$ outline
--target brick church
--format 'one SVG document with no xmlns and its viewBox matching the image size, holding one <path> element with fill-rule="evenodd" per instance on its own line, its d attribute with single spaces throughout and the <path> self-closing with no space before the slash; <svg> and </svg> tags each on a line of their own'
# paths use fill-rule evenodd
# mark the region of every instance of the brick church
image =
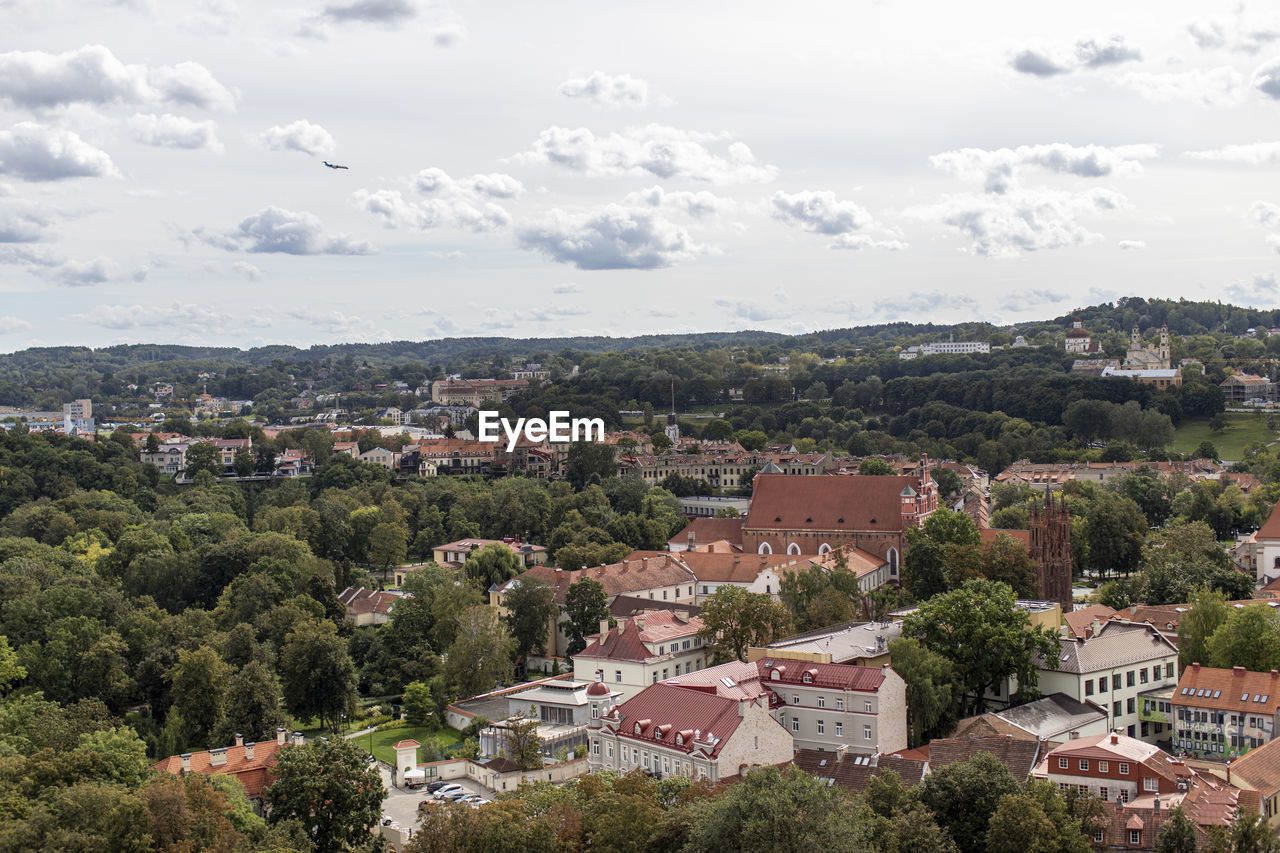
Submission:
<svg viewBox="0 0 1280 853">
<path fill-rule="evenodd" d="M 769 474 L 756 475 L 750 512 L 742 528 L 742 546 L 744 553 L 821 555 L 840 547 L 859 549 L 884 559 L 889 564 L 891 581 L 896 582 L 907 544 L 906 531 L 924 521 L 938 507 L 938 490 L 925 460 L 919 468 L 919 476 L 804 476 Z"/>
<path fill-rule="evenodd" d="M 1070 533 L 1070 519 L 1065 499 L 1056 499 L 1051 491 L 1046 491 L 1043 502 L 1033 502 L 1030 508 L 1029 530 L 1001 530 L 986 528 L 980 529 L 983 543 L 988 545 L 1000 534 L 1005 534 L 1025 545 L 1036 564 L 1037 599 L 1059 603 L 1064 613 L 1071 612 L 1073 604 L 1072 577 L 1073 573 L 1073 560 Z"/>
</svg>

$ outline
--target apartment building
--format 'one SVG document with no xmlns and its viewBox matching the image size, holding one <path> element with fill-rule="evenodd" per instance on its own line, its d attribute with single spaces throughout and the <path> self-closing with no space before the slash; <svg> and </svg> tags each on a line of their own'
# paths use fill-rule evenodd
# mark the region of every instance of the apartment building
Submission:
<svg viewBox="0 0 1280 853">
<path fill-rule="evenodd" d="M 664 610 L 656 610 L 619 621 L 616 628 L 610 628 L 607 619 L 600 623 L 600 633 L 591 637 L 583 651 L 573 657 L 574 679 L 583 682 L 603 680 L 610 689 L 621 693 L 624 699 L 630 699 L 652 684 L 702 669 L 708 661 L 708 651 L 698 634 L 705 626 L 699 618 Z"/>
<path fill-rule="evenodd" d="M 1280 672 L 1273 670 L 1268 673 L 1250 672 L 1239 666 L 1229 670 L 1207 667 L 1194 663 L 1185 669 L 1171 697 L 1175 731 L 1173 743 L 1174 750 L 1201 758 L 1229 760 L 1271 741 L 1280 723 Z"/>
</svg>

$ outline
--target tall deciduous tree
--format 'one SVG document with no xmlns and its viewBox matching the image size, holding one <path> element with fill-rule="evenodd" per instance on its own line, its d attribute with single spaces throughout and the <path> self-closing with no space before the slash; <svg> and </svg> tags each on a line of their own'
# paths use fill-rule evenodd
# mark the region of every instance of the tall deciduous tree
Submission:
<svg viewBox="0 0 1280 853">
<path fill-rule="evenodd" d="M 1173 809 L 1157 834 L 1154 847 L 1156 853 L 1197 853 L 1197 836 L 1195 823 L 1179 805 Z"/>
<path fill-rule="evenodd" d="M 370 841 L 370 832 L 380 819 L 385 791 L 378 770 L 366 761 L 366 752 L 347 739 L 315 740 L 302 746 L 286 746 L 277 753 L 274 771 L 276 781 L 265 791 L 270 807 L 268 819 L 272 825 L 295 819 L 305 827 L 317 853 L 333 853 L 368 848 Z"/>
<path fill-rule="evenodd" d="M 1248 671 L 1265 672 L 1280 668 L 1280 618 L 1270 606 L 1262 602 L 1231 611 L 1226 621 L 1216 629 L 1209 639 L 1209 666 L 1229 669 L 1235 666 L 1242 666 Z"/>
<path fill-rule="evenodd" d="M 569 586 L 566 594 L 565 607 L 566 619 L 559 624 L 569 639 L 567 654 L 572 657 L 586 647 L 585 637 L 598 631 L 601 620 L 610 619 L 607 594 L 599 582 L 591 578 L 582 578 Z"/>
<path fill-rule="evenodd" d="M 1105 574 L 1116 572 L 1127 575 L 1138 566 L 1142 556 L 1142 549 L 1149 529 L 1148 524 L 1134 501 L 1108 492 L 1099 492 L 1089 508 L 1085 528 L 1091 567 Z"/>
<path fill-rule="evenodd" d="M 229 734 L 240 733 L 249 742 L 269 739 L 284 720 L 280 710 L 280 688 L 275 676 L 259 661 L 250 661 L 231 678 L 227 687 L 225 703 L 225 718 L 220 730 L 220 742 L 227 743 Z"/>
<path fill-rule="evenodd" d="M 954 763 L 930 772 L 916 790 L 922 803 L 932 811 L 940 826 L 948 832 L 962 853 L 985 853 L 990 820 L 1004 796 L 1018 793 L 1018 784 L 1004 764 L 990 753 L 980 753 L 969 761 Z"/>
<path fill-rule="evenodd" d="M 761 646 L 786 633 L 792 623 L 787 609 L 766 594 L 752 593 L 741 587 L 726 585 L 721 587 L 704 602 L 700 616 L 705 626 L 700 633 L 703 641 L 712 645 L 714 657 L 720 662 L 731 660 L 745 660 L 748 646 Z"/>
<path fill-rule="evenodd" d="M 925 647 L 951 661 L 955 675 L 965 694 L 962 705 L 981 713 L 984 706 L 984 694 L 1009 678 L 1016 679 L 1020 695 L 1025 698 L 1037 695 L 1038 670 L 1035 659 L 1040 655 L 1054 667 L 1058 662 L 1059 641 L 1051 631 L 1032 627 L 1027 613 L 1017 605 L 1013 591 L 1005 584 L 982 580 L 969 580 L 959 589 L 936 595 L 903 621 L 903 636 L 918 638 Z"/>
<path fill-rule="evenodd" d="M 1210 659 L 1209 640 L 1220 626 L 1226 622 L 1231 612 L 1226 605 L 1226 596 L 1219 592 L 1201 588 L 1191 596 L 1191 608 L 1181 616 L 1178 627 L 1179 649 L 1179 661 L 1182 668 L 1194 663 L 1208 663 Z"/>
<path fill-rule="evenodd" d="M 954 680 L 952 663 L 944 657 L 927 649 L 917 640 L 907 637 L 899 637 L 890 642 L 888 646 L 894 669 L 906 682 L 906 695 L 910 718 L 910 746 L 914 747 L 945 733 L 954 721 L 959 697 L 959 689 Z"/>
<path fill-rule="evenodd" d="M 286 707 L 295 715 L 318 718 L 321 726 L 336 732 L 341 715 L 349 706 L 355 684 L 355 669 L 344 642 L 331 621 L 306 620 L 295 627 L 288 635 L 280 652 L 279 665 Z"/>
<path fill-rule="evenodd" d="M 207 645 L 195 650 L 179 650 L 178 662 L 170 672 L 174 709 L 179 712 L 187 726 L 186 736 L 192 744 L 213 747 L 220 745 L 212 742 L 213 735 L 223 720 L 225 713 L 225 697 L 232 668 L 224 662 L 215 650 Z"/>
<path fill-rule="evenodd" d="M 444 671 L 449 683 L 453 685 L 458 696 L 469 697 L 485 692 L 511 677 L 515 641 L 494 607 L 486 606 L 471 607 L 458 618 L 456 636 L 447 653 Z"/>
<path fill-rule="evenodd" d="M 469 554 L 463 566 L 463 572 L 466 577 L 474 582 L 483 590 L 512 578 L 519 574 L 521 570 L 520 558 L 505 543 L 492 543 Z"/>
<path fill-rule="evenodd" d="M 516 642 L 517 655 L 527 658 L 531 654 L 546 654 L 549 628 L 558 611 L 551 586 L 541 579 L 527 575 L 515 581 L 503 598 L 503 605 L 507 612 L 505 619 Z"/>
</svg>

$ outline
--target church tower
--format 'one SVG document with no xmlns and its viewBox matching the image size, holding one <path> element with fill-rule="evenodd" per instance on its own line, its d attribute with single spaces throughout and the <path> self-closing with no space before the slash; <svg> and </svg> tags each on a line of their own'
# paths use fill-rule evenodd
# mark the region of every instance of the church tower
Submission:
<svg viewBox="0 0 1280 853">
<path fill-rule="evenodd" d="M 1129 350 L 1136 351 L 1143 349 L 1143 343 L 1139 327 L 1136 324 L 1131 331 L 1131 339 L 1129 347 Z"/>
<path fill-rule="evenodd" d="M 677 448 L 679 443 L 680 433 L 675 408 L 674 381 L 672 381 L 671 388 L 672 405 L 671 410 L 667 417 L 667 425 L 664 431 L 666 435 L 671 442 L 673 448 Z"/>
<path fill-rule="evenodd" d="M 1059 602 L 1064 613 L 1071 612 L 1073 600 L 1072 587 L 1073 563 L 1070 536 L 1070 519 L 1065 499 L 1056 500 L 1051 492 L 1046 491 L 1043 505 L 1038 501 L 1032 504 L 1030 518 L 1030 554 L 1037 566 L 1037 586 L 1039 599 Z"/>
<path fill-rule="evenodd" d="M 1161 326 L 1159 341 L 1159 355 L 1162 362 L 1162 366 L 1166 368 L 1171 367 L 1171 354 L 1168 329 L 1167 324 Z"/>
</svg>

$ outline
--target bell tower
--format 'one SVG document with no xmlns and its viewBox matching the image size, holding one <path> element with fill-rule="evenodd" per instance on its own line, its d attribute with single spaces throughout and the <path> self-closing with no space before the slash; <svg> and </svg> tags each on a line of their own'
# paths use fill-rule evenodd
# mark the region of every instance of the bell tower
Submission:
<svg viewBox="0 0 1280 853">
<path fill-rule="evenodd" d="M 1038 597 L 1042 600 L 1059 602 L 1064 613 L 1072 611 L 1073 599 L 1071 582 L 1073 573 L 1073 561 L 1070 537 L 1070 519 L 1066 504 L 1065 497 L 1060 500 L 1055 499 L 1052 492 L 1046 491 L 1044 503 L 1036 502 L 1032 504 L 1030 516 L 1030 555 L 1036 563 Z"/>
</svg>

